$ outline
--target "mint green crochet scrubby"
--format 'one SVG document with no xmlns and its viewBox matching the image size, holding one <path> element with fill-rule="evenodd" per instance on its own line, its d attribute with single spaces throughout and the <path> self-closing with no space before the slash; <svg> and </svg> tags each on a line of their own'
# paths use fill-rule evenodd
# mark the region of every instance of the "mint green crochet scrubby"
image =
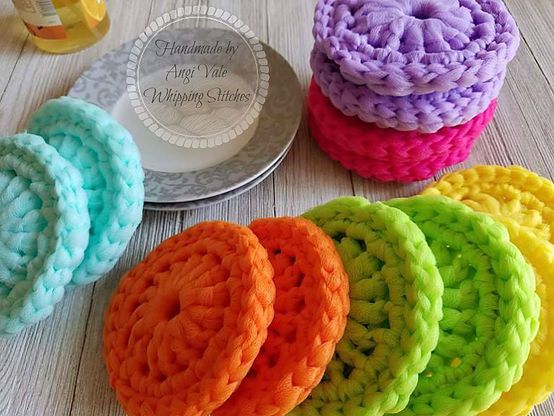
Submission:
<svg viewBox="0 0 554 416">
<path fill-rule="evenodd" d="M 423 373 L 406 409 L 399 414 L 403 416 L 421 415 L 464 416 L 477 415 L 488 408 L 522 376 L 522 370 L 538 328 L 540 301 L 535 292 L 534 274 L 516 247 L 511 244 L 506 229 L 486 215 L 474 212 L 463 204 L 441 196 L 417 196 L 386 202 L 391 206 L 402 210 L 419 226 L 436 258 L 445 288 L 443 300 L 444 317 L 440 323 L 439 343 Z"/>
<path fill-rule="evenodd" d="M 87 211 L 87 197 L 82 188 L 82 178 L 78 171 L 40 137 L 28 134 L 20 134 L 15 136 L 0 138 L 0 334 L 13 334 L 47 317 L 52 311 L 55 304 L 60 301 L 76 267 L 82 262 L 89 238 L 89 217 Z"/>
<path fill-rule="evenodd" d="M 339 198 L 311 210 L 303 215 L 318 225 L 333 239 L 341 256 L 350 279 L 351 308 L 344 337 L 337 346 L 335 357 L 329 365 L 322 381 L 313 391 L 307 400 L 293 411 L 290 415 L 317 416 L 374 416 L 402 410 L 416 386 L 419 373 L 424 370 L 438 341 L 438 323 L 441 318 L 443 286 L 432 254 L 421 231 L 400 211 L 380 203 L 370 204 L 365 198 Z"/>
<path fill-rule="evenodd" d="M 143 175 L 139 153 L 130 134 L 107 113 L 98 107 L 80 100 L 68 97 L 63 97 L 47 101 L 32 117 L 28 128 L 30 132 L 40 135 L 79 170 L 84 180 L 84 187 L 89 200 L 89 212 L 91 220 L 90 242 L 83 262 L 74 273 L 72 284 L 80 285 L 95 281 L 112 268 L 120 257 L 141 220 L 144 197 Z"/>
</svg>

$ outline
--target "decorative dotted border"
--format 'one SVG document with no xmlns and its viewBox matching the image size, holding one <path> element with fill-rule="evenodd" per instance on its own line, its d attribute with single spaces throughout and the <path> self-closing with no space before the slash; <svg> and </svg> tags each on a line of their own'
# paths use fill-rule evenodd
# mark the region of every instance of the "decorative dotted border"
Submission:
<svg viewBox="0 0 554 416">
<path fill-rule="evenodd" d="M 126 80 L 128 94 L 131 104 L 139 118 L 150 131 L 163 140 L 178 146 L 189 148 L 211 148 L 229 142 L 247 130 L 257 119 L 266 100 L 269 87 L 269 65 L 265 52 L 261 43 L 250 28 L 241 20 L 233 14 L 218 8 L 205 6 L 186 6 L 163 14 L 150 23 L 138 37 L 134 44 L 129 57 Z M 249 111 L 238 121 L 232 126 L 222 132 L 206 136 L 194 136 L 176 135 L 172 133 L 151 115 L 143 101 L 142 95 L 138 92 L 138 70 L 145 47 L 154 36 L 172 24 L 188 18 L 205 18 L 219 22 L 231 28 L 242 37 L 243 41 L 247 44 L 255 58 L 258 76 L 258 85 L 255 99 L 250 105 Z"/>
</svg>

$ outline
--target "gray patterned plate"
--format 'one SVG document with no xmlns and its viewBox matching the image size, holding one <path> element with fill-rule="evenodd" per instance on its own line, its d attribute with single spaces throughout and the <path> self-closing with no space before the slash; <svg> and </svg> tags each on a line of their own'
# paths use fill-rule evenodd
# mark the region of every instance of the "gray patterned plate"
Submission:
<svg viewBox="0 0 554 416">
<path fill-rule="evenodd" d="M 286 60 L 272 48 L 264 44 L 264 48 L 269 62 L 271 78 L 267 100 L 263 107 L 255 134 L 242 150 L 234 156 L 212 167 L 190 172 L 167 173 L 145 169 L 145 200 L 150 208 L 155 203 L 169 204 L 189 202 L 215 197 L 252 183 L 271 168 L 276 168 L 278 163 L 291 145 L 300 123 L 302 111 L 302 98 L 301 87 L 294 71 Z M 70 90 L 68 95 L 91 102 L 112 113 L 117 102 L 126 91 L 126 67 L 133 40 L 106 54 L 85 71 Z"/>
<path fill-rule="evenodd" d="M 281 163 L 284 160 L 290 149 L 290 146 L 281 157 L 267 170 L 251 182 L 223 194 L 208 198 L 200 199 L 196 201 L 177 203 L 144 203 L 144 209 L 154 211 L 181 211 L 202 208 L 224 202 L 248 191 L 256 186 L 268 178 Z"/>
</svg>

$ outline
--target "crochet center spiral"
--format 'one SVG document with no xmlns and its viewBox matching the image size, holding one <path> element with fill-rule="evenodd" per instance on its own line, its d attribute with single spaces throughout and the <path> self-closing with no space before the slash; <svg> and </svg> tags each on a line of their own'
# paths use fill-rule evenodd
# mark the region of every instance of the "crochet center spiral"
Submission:
<svg viewBox="0 0 554 416">
<path fill-rule="evenodd" d="M 519 44 L 519 34 L 515 22 L 501 0 L 319 0 L 316 9 L 313 32 L 317 49 L 325 54 L 340 66 L 340 70 L 345 78 L 357 84 L 364 85 L 376 93 L 383 95 L 400 96 L 448 91 L 457 88 L 465 88 L 491 79 L 502 72 L 514 56 Z"/>
<path fill-rule="evenodd" d="M 401 416 L 439 414 L 447 416 L 475 416 L 488 408 L 521 377 L 523 366 L 528 357 L 531 343 L 537 333 L 540 303 L 535 291 L 535 280 L 531 269 L 515 246 L 510 243 L 506 230 L 487 216 L 475 213 L 464 205 L 448 198 L 436 196 L 418 196 L 410 198 L 389 201 L 388 204 L 404 211 L 422 230 L 434 255 L 445 286 L 444 301 L 444 317 L 440 323 L 440 334 L 438 346 L 433 352 L 427 368 L 421 375 L 417 387 Z"/>
<path fill-rule="evenodd" d="M 272 319 L 275 290 L 272 267 L 265 250 L 251 231 L 244 227 L 222 222 L 212 222 L 199 224 L 164 242 L 124 277 L 109 307 L 104 330 L 104 352 L 111 383 L 126 412 L 132 416 L 207 416 L 227 400 L 245 377 L 267 336 L 267 329 Z"/>
<path fill-rule="evenodd" d="M 438 322 L 441 317 L 441 299 L 443 286 L 432 255 L 419 229 L 400 211 L 379 203 L 371 204 L 363 198 L 341 198 L 308 211 L 304 216 L 318 225 L 333 239 L 350 278 L 350 294 L 351 308 L 344 337 L 337 346 L 335 358 L 329 364 L 322 382 L 314 389 L 309 398 L 290 414 L 308 416 L 319 414 L 340 415 L 381 415 L 388 412 L 396 412 L 404 408 L 417 382 L 418 375 L 425 367 L 438 339 Z"/>
<path fill-rule="evenodd" d="M 295 406 L 304 400 L 312 389 L 319 383 L 327 365 L 333 356 L 336 344 L 344 333 L 349 302 L 348 295 L 348 278 L 344 270 L 342 262 L 329 237 L 314 224 L 302 218 L 269 218 L 254 221 L 250 227 L 267 251 L 275 272 L 275 282 L 277 290 L 275 305 L 275 316 L 269 328 L 268 337 L 247 376 L 233 395 L 214 415 L 228 416 L 235 415 L 277 416 L 288 414 Z"/>
</svg>

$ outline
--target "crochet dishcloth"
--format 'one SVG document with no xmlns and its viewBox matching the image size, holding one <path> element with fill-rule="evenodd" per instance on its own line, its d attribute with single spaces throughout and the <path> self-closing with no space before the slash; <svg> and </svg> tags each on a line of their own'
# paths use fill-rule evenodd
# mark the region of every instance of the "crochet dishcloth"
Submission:
<svg viewBox="0 0 554 416">
<path fill-rule="evenodd" d="M 345 116 L 331 104 L 328 98 L 324 96 L 316 83 L 312 81 L 308 94 L 308 123 L 313 137 L 331 158 L 338 161 L 346 168 L 354 171 L 363 177 L 387 181 L 408 182 L 430 178 L 439 170 L 465 160 L 468 156 L 473 143 L 493 117 L 496 107 L 496 101 L 493 101 L 487 110 L 464 125 L 453 127 L 446 127 L 433 134 L 425 134 L 417 132 L 399 132 L 392 129 L 382 129 L 353 117 Z"/>
<path fill-rule="evenodd" d="M 540 303 L 535 291 L 535 280 L 532 270 L 516 247 L 510 242 L 506 229 L 486 215 L 475 212 L 463 204 L 442 196 L 417 196 L 410 198 L 393 200 L 386 203 L 404 211 L 422 230 L 435 257 L 445 285 L 443 301 L 444 317 L 440 323 L 440 334 L 438 346 L 433 352 L 427 368 L 421 375 L 417 386 L 406 409 L 400 415 L 474 416 L 487 409 L 506 391 L 521 378 L 523 366 L 528 357 L 531 343 L 537 333 Z"/>
<path fill-rule="evenodd" d="M 431 192 L 444 194 L 456 200 L 460 200 L 475 210 L 489 213 L 521 226 L 528 231 L 545 240 L 554 243 L 554 184 L 548 180 L 519 166 L 502 167 L 498 166 L 476 166 L 470 169 L 461 170 L 444 176 L 438 183 L 431 185 L 436 190 Z"/>
<path fill-rule="evenodd" d="M 275 305 L 275 316 L 269 328 L 268 337 L 250 371 L 237 390 L 223 406 L 214 412 L 215 416 L 251 415 L 262 416 L 284 416 L 306 398 L 311 391 L 320 381 L 327 366 L 333 357 L 336 344 L 343 336 L 349 307 L 348 288 L 348 279 L 341 260 L 330 238 L 314 224 L 302 218 L 270 218 L 253 221 L 250 227 L 267 251 L 275 272 L 275 283 L 277 290 Z"/>
<path fill-rule="evenodd" d="M 140 162 L 140 156 L 130 134 L 106 112 L 94 105 L 69 97 L 62 97 L 47 101 L 32 117 L 29 124 L 29 131 L 41 136 L 80 171 L 84 181 L 84 188 L 88 197 L 91 222 L 90 242 L 85 254 L 85 259 L 75 272 L 71 283 L 77 285 L 86 284 L 96 280 L 111 269 L 120 257 L 141 220 L 144 196 L 143 173 Z"/>
<path fill-rule="evenodd" d="M 0 138 L 0 330 L 0 334 L 13 334 L 45 318 L 52 313 L 54 305 L 60 301 L 64 293 L 64 287 L 71 281 L 72 272 L 82 261 L 87 244 L 90 224 L 87 212 L 87 198 L 82 188 L 82 179 L 77 171 L 40 137 L 28 134 L 19 134 L 11 137 Z"/>
<path fill-rule="evenodd" d="M 367 123 L 373 123 L 382 128 L 391 128 L 402 131 L 410 131 L 415 130 L 425 133 L 434 133 L 445 126 L 449 127 L 464 124 L 486 110 L 492 100 L 497 98 L 505 78 L 505 71 L 497 75 L 490 80 L 467 88 L 458 88 L 442 93 L 434 93 L 397 97 L 381 95 L 375 93 L 366 87 L 354 84 L 344 79 L 340 73 L 337 65 L 328 59 L 325 54 L 314 50 L 311 56 L 311 66 L 314 73 L 314 77 L 325 96 L 329 97 L 334 106 L 347 116 L 356 116 Z"/>
<path fill-rule="evenodd" d="M 456 88 L 467 88 L 492 79 L 505 70 L 508 63 L 514 57 L 520 42 L 518 29 L 514 20 L 501 0 L 334 0 L 320 0 L 316 7 L 313 32 L 317 48 L 338 65 L 343 76 L 356 84 L 365 85 L 375 93 L 383 95 L 400 96 L 438 92 L 446 92 Z"/>
<path fill-rule="evenodd" d="M 486 199 L 480 193 L 482 182 L 495 180 L 497 171 L 499 177 L 503 177 L 503 173 L 508 175 L 523 168 L 504 168 L 492 166 L 479 166 L 447 176 L 426 188 L 422 193 L 428 195 L 440 194 L 455 198 L 478 211 L 487 213 L 506 226 L 511 240 L 520 250 L 529 263 L 533 266 L 537 282 L 537 291 L 541 300 L 541 310 L 539 331 L 531 347 L 531 353 L 524 367 L 522 379 L 506 393 L 490 408 L 480 415 L 485 416 L 523 416 L 528 414 L 534 406 L 546 400 L 554 388 L 554 331 L 550 330 L 554 321 L 554 310 L 548 302 L 554 297 L 554 284 L 549 283 L 554 273 L 554 246 L 521 226 L 511 218 L 505 217 L 499 214 L 498 205 L 505 203 L 514 203 L 509 200 L 504 201 L 500 196 L 496 203 L 491 203 L 490 194 Z M 481 178 L 478 182 L 465 185 L 463 178 Z M 528 172 L 530 178 L 536 179 L 539 183 L 546 180 Z"/>
<path fill-rule="evenodd" d="M 229 398 L 246 375 L 266 338 L 268 327 L 273 317 L 273 304 L 275 296 L 272 267 L 266 251 L 248 228 L 224 222 L 209 222 L 199 224 L 165 241 L 123 278 L 107 311 L 104 330 L 104 354 L 111 384 L 116 391 L 118 399 L 129 416 L 207 416 Z"/>
<path fill-rule="evenodd" d="M 443 286 L 432 254 L 421 231 L 400 211 L 379 203 L 371 204 L 363 198 L 350 197 L 337 199 L 307 212 L 304 216 L 317 224 L 333 239 L 349 276 L 351 307 L 345 334 L 337 346 L 335 357 L 328 366 L 323 380 L 313 391 L 307 400 L 297 407 L 290 415 L 300 416 L 374 416 L 401 411 L 405 407 L 418 379 L 418 374 L 425 368 L 438 340 L 438 322 L 441 318 Z"/>
</svg>

